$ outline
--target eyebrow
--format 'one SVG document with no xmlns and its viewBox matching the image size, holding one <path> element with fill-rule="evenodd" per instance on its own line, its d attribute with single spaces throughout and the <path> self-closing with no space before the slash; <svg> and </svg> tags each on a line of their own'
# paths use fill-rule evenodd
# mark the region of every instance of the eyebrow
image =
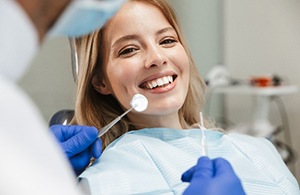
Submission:
<svg viewBox="0 0 300 195">
<path fill-rule="evenodd" d="M 114 45 L 118 45 L 118 43 L 129 40 L 138 39 L 138 36 L 136 35 L 128 35 L 124 36 L 118 39 L 113 43 L 112 48 L 113 48 L 116 46 Z"/>
<path fill-rule="evenodd" d="M 171 27 L 167 27 L 160 30 L 156 32 L 156 35 L 162 34 L 168 31 L 175 31 L 175 29 L 174 28 L 170 26 Z"/>
<path fill-rule="evenodd" d="M 124 36 L 118 39 L 113 43 L 112 48 L 116 47 L 114 46 L 117 45 L 118 45 L 118 43 L 125 41 L 136 39 L 139 39 L 138 35 L 128 35 Z M 160 30 L 158 30 L 155 34 L 157 35 L 162 34 L 168 31 L 175 31 L 173 27 L 168 27 L 164 28 Z"/>
</svg>

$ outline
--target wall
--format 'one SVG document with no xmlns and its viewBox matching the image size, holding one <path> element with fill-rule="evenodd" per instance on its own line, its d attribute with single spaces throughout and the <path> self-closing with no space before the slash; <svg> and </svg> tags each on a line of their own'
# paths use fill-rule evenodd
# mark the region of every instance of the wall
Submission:
<svg viewBox="0 0 300 195">
<path fill-rule="evenodd" d="M 206 74 L 211 70 L 211 68 L 218 64 L 223 64 L 223 53 L 222 49 L 223 39 L 222 12 L 222 0 L 190 0 L 186 1 L 180 0 L 170 0 L 171 4 L 173 5 L 176 10 L 176 12 L 186 39 L 194 59 L 203 78 L 205 78 Z M 204 108 L 204 113 L 210 117 L 214 119 L 218 118 L 223 115 L 223 108 L 222 95 L 215 95 L 213 96 L 207 96 L 207 103 Z"/>
<path fill-rule="evenodd" d="M 224 55 L 225 63 L 234 78 L 247 79 L 252 75 L 271 74 L 277 74 L 281 76 L 286 83 L 299 86 L 300 84 L 300 20 L 300 0 L 250 0 L 246 1 L 236 0 L 224 0 Z M 300 92 L 282 97 L 288 112 L 289 121 L 291 132 L 291 142 L 286 143 L 296 150 L 298 158 L 296 162 L 289 165 L 291 169 L 300 182 L 300 157 L 299 153 L 300 147 L 300 141 L 299 143 L 300 133 L 299 129 L 300 123 L 299 117 L 300 115 Z M 244 95 L 228 95 L 225 102 L 226 114 L 228 118 L 236 123 L 247 121 L 251 118 L 251 111 L 253 104 L 252 97 Z M 280 125 L 282 122 L 279 113 L 279 108 L 271 102 L 270 107 L 270 120 L 275 125 Z M 283 141 L 288 141 L 285 137 L 288 132 L 284 131 L 278 137 Z"/>
<path fill-rule="evenodd" d="M 71 68 L 70 51 L 68 41 L 66 38 L 54 38 L 46 40 L 37 56 L 33 60 L 33 64 L 23 79 L 19 82 L 21 86 L 32 98 L 38 106 L 40 108 L 41 112 L 44 117 L 47 123 L 53 114 L 59 110 L 64 109 L 70 109 L 74 108 L 75 86 L 71 72 Z"/>
</svg>

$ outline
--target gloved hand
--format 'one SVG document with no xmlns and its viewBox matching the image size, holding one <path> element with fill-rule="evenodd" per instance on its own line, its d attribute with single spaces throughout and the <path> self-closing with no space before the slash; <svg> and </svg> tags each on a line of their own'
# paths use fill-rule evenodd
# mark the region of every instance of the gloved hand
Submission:
<svg viewBox="0 0 300 195">
<path fill-rule="evenodd" d="M 95 127 L 74 125 L 69 126 L 63 125 L 54 125 L 50 127 L 50 128 L 61 145 L 63 150 L 66 154 L 77 176 L 87 167 L 90 162 L 90 160 L 93 156 L 95 159 L 99 158 L 102 152 L 102 141 L 97 136 L 99 131 Z"/>
<path fill-rule="evenodd" d="M 239 179 L 235 174 L 229 162 L 222 158 L 219 158 L 212 160 L 207 157 L 201 157 L 198 161 L 196 166 L 192 167 L 183 174 L 181 180 L 184 182 L 190 182 L 190 184 L 184 192 L 183 195 L 193 195 L 197 194 L 206 195 L 245 195 L 243 188 Z"/>
</svg>

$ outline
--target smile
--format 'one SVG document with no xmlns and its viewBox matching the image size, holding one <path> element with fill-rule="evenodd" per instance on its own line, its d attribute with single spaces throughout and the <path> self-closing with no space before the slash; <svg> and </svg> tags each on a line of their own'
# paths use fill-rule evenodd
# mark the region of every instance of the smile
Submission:
<svg viewBox="0 0 300 195">
<path fill-rule="evenodd" d="M 160 78 L 159 78 L 149 81 L 146 82 L 141 85 L 142 88 L 151 89 L 157 88 L 159 87 L 163 87 L 173 82 L 176 78 L 176 76 L 164 76 Z"/>
</svg>

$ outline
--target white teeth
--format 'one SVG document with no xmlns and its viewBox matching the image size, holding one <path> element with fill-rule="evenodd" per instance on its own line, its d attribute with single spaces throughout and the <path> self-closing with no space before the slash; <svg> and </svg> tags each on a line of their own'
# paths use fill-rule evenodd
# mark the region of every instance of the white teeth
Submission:
<svg viewBox="0 0 300 195">
<path fill-rule="evenodd" d="M 158 86 L 162 86 L 164 83 L 163 79 L 157 79 L 157 82 Z"/>
<path fill-rule="evenodd" d="M 152 84 L 151 83 L 147 83 L 147 87 L 150 89 L 153 88 Z"/>
<path fill-rule="evenodd" d="M 147 88 L 152 89 L 158 86 L 162 86 L 166 84 L 172 83 L 173 81 L 173 80 L 172 76 L 165 76 L 161 78 L 158 78 L 158 79 L 148 82 L 147 83 Z"/>
<path fill-rule="evenodd" d="M 158 86 L 157 82 L 156 81 L 152 81 L 151 84 L 152 84 L 152 88 L 154 88 Z"/>
<path fill-rule="evenodd" d="M 163 77 L 163 80 L 164 84 L 168 84 L 169 82 L 168 78 L 167 77 Z"/>
</svg>

